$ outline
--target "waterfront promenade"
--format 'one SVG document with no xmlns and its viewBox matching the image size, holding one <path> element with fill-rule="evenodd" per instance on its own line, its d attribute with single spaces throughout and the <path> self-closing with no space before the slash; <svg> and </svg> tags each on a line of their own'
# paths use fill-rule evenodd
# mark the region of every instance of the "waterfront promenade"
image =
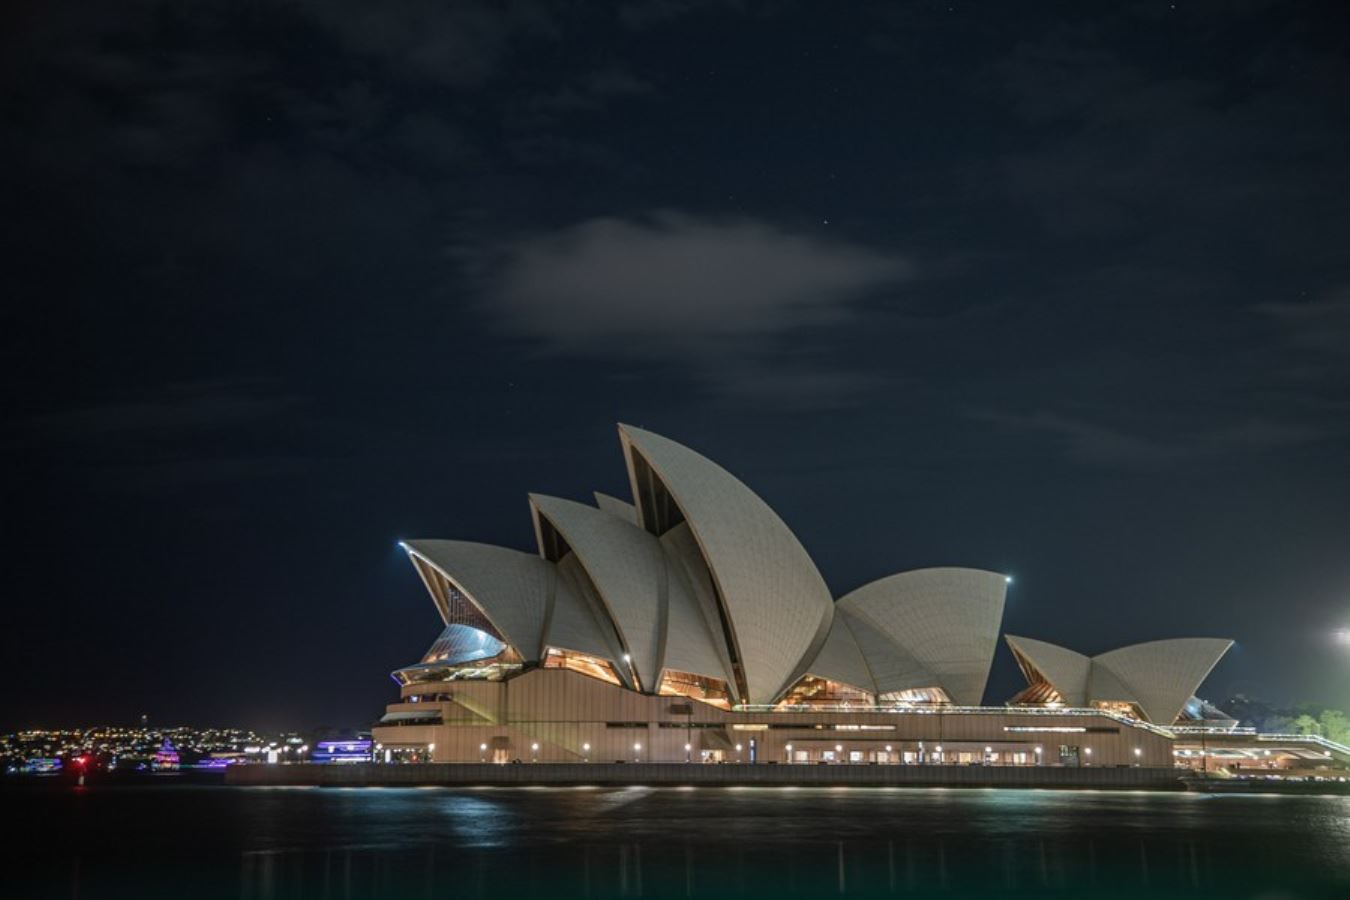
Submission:
<svg viewBox="0 0 1350 900">
<path fill-rule="evenodd" d="M 290 764 L 234 766 L 226 770 L 226 784 L 242 786 L 489 786 L 754 786 L 965 787 L 1183 790 L 1182 771 L 1175 768 L 1122 767 L 1118 768 L 1002 767 L 737 764 L 713 765 L 668 763 L 548 763 L 498 764 L 430 763 L 399 765 L 361 764 L 331 765 Z"/>
</svg>

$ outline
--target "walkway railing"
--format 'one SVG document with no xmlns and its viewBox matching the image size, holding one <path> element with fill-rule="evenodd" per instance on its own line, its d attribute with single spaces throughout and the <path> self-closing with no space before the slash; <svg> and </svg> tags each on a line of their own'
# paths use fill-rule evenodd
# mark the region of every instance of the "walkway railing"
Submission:
<svg viewBox="0 0 1350 900">
<path fill-rule="evenodd" d="M 1254 735 L 1258 731 L 1252 727 L 1240 727 L 1235 726 L 1172 726 L 1170 730 L 1175 734 L 1180 735 Z"/>
<path fill-rule="evenodd" d="M 1328 751 L 1337 753 L 1350 757 L 1350 746 L 1333 741 L 1319 735 L 1301 734 L 1275 734 L 1267 733 L 1255 735 L 1257 740 L 1263 742 L 1276 742 L 1283 743 L 1294 742 L 1309 743 Z"/>
<path fill-rule="evenodd" d="M 1155 725 L 1111 710 L 1092 708 L 1059 708 L 1027 707 L 939 706 L 917 707 L 850 704 L 810 705 L 791 706 L 767 704 L 745 704 L 732 707 L 732 712 L 771 713 L 814 713 L 827 712 L 874 713 L 912 715 L 988 715 L 992 714 L 1058 717 L 1104 717 L 1128 726 L 1143 729 L 1169 738 L 1174 736 L 1174 730 Z"/>
<path fill-rule="evenodd" d="M 1350 756 L 1350 746 L 1330 740 L 1321 735 L 1298 733 L 1261 733 L 1252 727 L 1232 728 L 1207 728 L 1195 726 L 1178 726 L 1170 729 L 1179 736 L 1204 736 L 1220 738 L 1230 736 L 1250 738 L 1259 743 L 1296 743 L 1309 744 L 1331 752 Z"/>
</svg>

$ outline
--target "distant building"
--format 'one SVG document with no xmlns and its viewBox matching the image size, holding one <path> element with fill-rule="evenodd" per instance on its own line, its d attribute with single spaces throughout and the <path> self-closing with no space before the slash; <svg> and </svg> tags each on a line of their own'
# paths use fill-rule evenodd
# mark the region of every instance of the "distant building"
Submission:
<svg viewBox="0 0 1350 900">
<path fill-rule="evenodd" d="M 935 568 L 899 573 L 860 587 L 835 601 L 804 547 L 768 505 L 726 470 L 675 441 L 629 426 L 618 427 L 634 502 L 597 494 L 594 506 L 548 496 L 529 496 L 538 553 L 463 541 L 419 539 L 402 544 L 437 607 L 445 628 L 420 661 L 393 672 L 402 696 L 373 728 L 376 758 L 385 761 L 584 761 L 1169 766 L 1174 763 L 1174 724 L 1231 641 L 1212 639 L 1163 640 L 1090 658 L 1043 642 L 1008 637 L 1030 686 L 1005 707 L 980 706 L 998 640 L 1009 577 L 975 568 Z"/>
<path fill-rule="evenodd" d="M 311 761 L 317 763 L 359 763 L 372 761 L 373 741 L 369 736 L 361 735 L 356 737 L 317 741 L 311 753 Z"/>
<path fill-rule="evenodd" d="M 177 771 L 180 766 L 180 755 L 169 739 L 165 738 L 153 757 L 152 768 L 157 771 Z"/>
</svg>

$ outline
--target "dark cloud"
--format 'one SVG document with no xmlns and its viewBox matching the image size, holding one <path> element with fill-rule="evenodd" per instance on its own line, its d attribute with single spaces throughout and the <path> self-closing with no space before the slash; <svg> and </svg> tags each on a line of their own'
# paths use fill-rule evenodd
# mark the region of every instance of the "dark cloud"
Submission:
<svg viewBox="0 0 1350 900">
<path fill-rule="evenodd" d="M 146 437 L 169 437 L 196 430 L 226 430 L 242 424 L 280 415 L 295 408 L 300 398 L 275 393 L 275 386 L 264 383 L 209 382 L 173 385 L 154 391 L 151 396 L 113 401 L 99 405 L 53 412 L 12 423 L 16 430 L 42 440 L 100 441 L 121 436 Z"/>
<path fill-rule="evenodd" d="M 558 30 L 549 4 L 517 0 L 500 4 L 465 0 L 449 3 L 432 0 L 410 0 L 374 5 L 355 0 L 291 0 L 336 37 L 344 48 L 372 59 L 412 79 L 424 79 L 459 88 L 481 85 L 498 75 L 504 59 L 515 42 L 554 37 Z"/>
<path fill-rule="evenodd" d="M 1343 361 L 1350 353 L 1350 289 L 1331 292 L 1327 298 L 1305 302 L 1265 303 L 1254 307 L 1257 312 L 1269 317 L 1281 326 L 1292 343 L 1298 348 L 1309 351 L 1339 355 Z"/>
<path fill-rule="evenodd" d="M 626 0 L 618 4 L 618 18 L 625 27 L 636 30 L 644 30 L 664 25 L 693 13 L 711 10 L 743 12 L 750 6 L 748 0 Z"/>
<path fill-rule="evenodd" d="M 1019 199 L 1036 207 L 1051 234 L 1070 242 L 1107 237 L 1150 259 L 1188 253 L 1202 266 L 1234 240 L 1258 254 L 1286 251 L 1308 261 L 1324 261 L 1332 248 L 1327 238 L 1298 228 L 1264 231 L 1260 245 L 1252 242 L 1251 227 L 1264 216 L 1285 222 L 1294 210 L 1300 220 L 1324 222 L 1330 234 L 1350 226 L 1350 212 L 1335 200 L 1350 184 L 1350 176 L 1335 160 L 1346 148 L 1344 135 L 1324 127 L 1340 107 L 1340 98 L 1350 83 L 1350 65 L 1343 55 L 1313 50 L 1298 40 L 1302 26 L 1294 21 L 1278 28 L 1275 35 L 1248 30 L 1241 15 L 1214 13 L 1202 34 L 1155 22 L 1153 12 L 1140 6 L 1077 24 L 1063 24 L 1019 45 L 1011 56 L 993 65 L 989 77 L 1040 137 L 1007 159 L 1008 186 Z M 1141 26 L 1157 31 L 1157 48 L 1131 39 Z M 1182 54 L 1175 60 L 1157 58 L 1170 49 Z"/>
<path fill-rule="evenodd" d="M 1029 414 L 978 412 L 974 417 L 1017 431 L 1047 435 L 1052 438 L 1066 459 L 1079 464 L 1101 467 L 1148 470 L 1229 454 L 1272 451 L 1326 438 L 1325 432 L 1302 426 L 1259 420 L 1251 420 L 1210 430 L 1196 432 L 1174 427 L 1166 436 L 1147 436 L 1048 411 L 1040 411 Z"/>
<path fill-rule="evenodd" d="M 531 105 L 533 111 L 544 114 L 561 112 L 594 111 L 601 109 L 611 100 L 615 98 L 640 96 L 649 94 L 655 89 L 651 83 L 620 69 L 612 68 L 589 73 L 573 85 L 564 86 L 552 92 L 533 98 Z"/>
<path fill-rule="evenodd" d="M 128 491 L 173 489 L 191 484 L 232 483 L 295 471 L 303 461 L 280 450 L 276 440 L 239 440 L 238 434 L 255 430 L 284 431 L 305 415 L 303 398 L 279 391 L 277 385 L 257 380 L 176 384 L 150 391 L 146 395 L 16 419 L 6 426 L 4 443 L 25 468 L 55 464 L 67 466 L 67 475 L 77 477 L 96 490 Z"/>
</svg>

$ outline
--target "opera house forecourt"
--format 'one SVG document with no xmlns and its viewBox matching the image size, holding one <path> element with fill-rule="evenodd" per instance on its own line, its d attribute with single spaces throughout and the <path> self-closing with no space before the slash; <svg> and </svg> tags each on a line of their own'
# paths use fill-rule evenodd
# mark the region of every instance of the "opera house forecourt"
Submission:
<svg viewBox="0 0 1350 900">
<path fill-rule="evenodd" d="M 445 625 L 422 660 L 393 672 L 401 693 L 373 730 L 379 762 L 863 764 L 1046 767 L 1171 767 L 1179 763 L 1178 737 L 1189 726 L 1234 725 L 1194 695 L 1232 641 L 1213 638 L 1159 640 L 1089 657 L 1042 641 L 1006 637 L 1029 686 L 1002 706 L 982 706 L 1010 578 L 975 568 L 932 568 L 896 573 L 833 599 L 813 561 L 788 527 L 761 498 L 716 463 L 668 438 L 622 424 L 618 429 L 633 502 L 597 494 L 594 505 L 534 494 L 529 499 L 538 550 L 531 552 L 458 540 L 409 540 L 402 544 Z"/>
</svg>

